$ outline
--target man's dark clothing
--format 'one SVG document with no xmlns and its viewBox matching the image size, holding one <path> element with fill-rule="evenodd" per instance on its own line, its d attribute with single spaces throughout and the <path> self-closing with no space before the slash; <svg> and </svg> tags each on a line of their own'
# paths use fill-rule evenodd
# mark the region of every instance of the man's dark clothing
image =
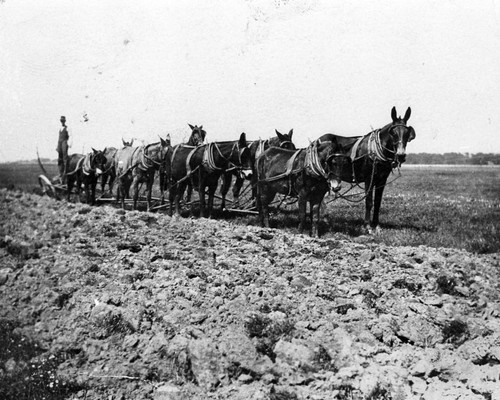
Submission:
<svg viewBox="0 0 500 400">
<path fill-rule="evenodd" d="M 64 183 L 66 176 L 66 167 L 68 156 L 68 145 L 69 135 L 68 130 L 66 125 L 63 125 L 59 131 L 59 135 L 57 148 L 58 154 L 58 165 L 60 176 Z"/>
</svg>

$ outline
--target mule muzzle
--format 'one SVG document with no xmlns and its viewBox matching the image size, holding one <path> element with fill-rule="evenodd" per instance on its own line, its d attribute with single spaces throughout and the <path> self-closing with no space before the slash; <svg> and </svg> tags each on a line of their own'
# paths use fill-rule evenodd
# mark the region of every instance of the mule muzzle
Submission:
<svg viewBox="0 0 500 400">
<path fill-rule="evenodd" d="M 95 170 L 95 174 L 98 176 L 102 174 L 103 172 L 104 171 L 99 168 L 96 168 Z"/>
<path fill-rule="evenodd" d="M 240 178 L 245 179 L 250 179 L 252 176 L 252 170 L 250 169 L 243 169 L 239 171 L 239 174 Z"/>
<path fill-rule="evenodd" d="M 331 192 L 337 193 L 341 188 L 341 181 L 338 179 L 330 179 L 329 182 L 329 188 Z"/>
<path fill-rule="evenodd" d="M 401 166 L 401 164 L 405 162 L 406 160 L 406 155 L 405 153 L 401 153 L 401 154 L 396 153 L 395 157 L 392 163 L 392 168 L 397 168 Z"/>
</svg>

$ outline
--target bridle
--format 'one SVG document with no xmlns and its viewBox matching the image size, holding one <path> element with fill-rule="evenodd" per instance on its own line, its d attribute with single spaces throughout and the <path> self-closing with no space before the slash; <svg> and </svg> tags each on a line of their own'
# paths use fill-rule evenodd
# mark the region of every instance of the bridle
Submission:
<svg viewBox="0 0 500 400">
<path fill-rule="evenodd" d="M 279 148 L 295 150 L 295 146 L 292 141 L 288 140 L 286 140 L 279 143 Z M 288 146 L 290 147 L 285 147 Z"/>
<path fill-rule="evenodd" d="M 384 145 L 382 143 L 380 136 L 382 129 L 380 129 L 373 131 L 369 134 L 368 143 L 369 154 L 372 159 L 377 160 L 384 162 L 390 162 L 394 164 L 398 165 L 397 147 L 400 143 L 402 139 L 399 133 L 394 133 L 394 129 L 401 126 L 407 128 L 406 124 L 402 123 L 394 123 L 389 127 L 387 133 L 391 136 L 393 148 L 391 149 Z M 385 156 L 388 152 L 391 156 Z"/>
<path fill-rule="evenodd" d="M 194 127 L 196 128 L 192 130 L 192 133 L 190 139 L 187 144 L 189 145 L 198 146 L 202 145 L 205 139 L 206 133 L 206 132 L 198 127 Z M 197 138 L 196 139 L 196 140 L 193 139 Z"/>
<path fill-rule="evenodd" d="M 94 174 L 96 171 L 96 167 L 94 166 L 93 168 L 94 161 L 96 157 L 100 155 L 105 159 L 105 157 L 103 153 L 99 153 L 93 154 L 95 153 L 90 153 L 85 156 L 85 157 L 83 161 L 82 170 L 82 172 L 86 175 Z M 101 166 L 105 164 L 105 161 L 104 161 Z"/>
</svg>

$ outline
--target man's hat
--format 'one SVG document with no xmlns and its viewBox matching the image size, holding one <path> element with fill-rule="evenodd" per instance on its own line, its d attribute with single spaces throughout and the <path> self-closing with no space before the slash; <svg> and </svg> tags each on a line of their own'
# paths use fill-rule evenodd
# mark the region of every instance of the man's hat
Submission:
<svg viewBox="0 0 500 400">
<path fill-rule="evenodd" d="M 61 116 L 60 119 L 62 120 L 66 120 L 66 117 L 65 116 Z"/>
</svg>

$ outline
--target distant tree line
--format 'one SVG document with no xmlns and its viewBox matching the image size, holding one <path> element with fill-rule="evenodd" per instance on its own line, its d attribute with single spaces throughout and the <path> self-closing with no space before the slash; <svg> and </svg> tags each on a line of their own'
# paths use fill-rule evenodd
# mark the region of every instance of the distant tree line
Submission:
<svg viewBox="0 0 500 400">
<path fill-rule="evenodd" d="M 426 153 L 413 153 L 407 154 L 406 164 L 449 164 L 454 165 L 458 164 L 481 165 L 500 165 L 500 154 L 490 153 L 446 153 L 442 154 Z"/>
</svg>

